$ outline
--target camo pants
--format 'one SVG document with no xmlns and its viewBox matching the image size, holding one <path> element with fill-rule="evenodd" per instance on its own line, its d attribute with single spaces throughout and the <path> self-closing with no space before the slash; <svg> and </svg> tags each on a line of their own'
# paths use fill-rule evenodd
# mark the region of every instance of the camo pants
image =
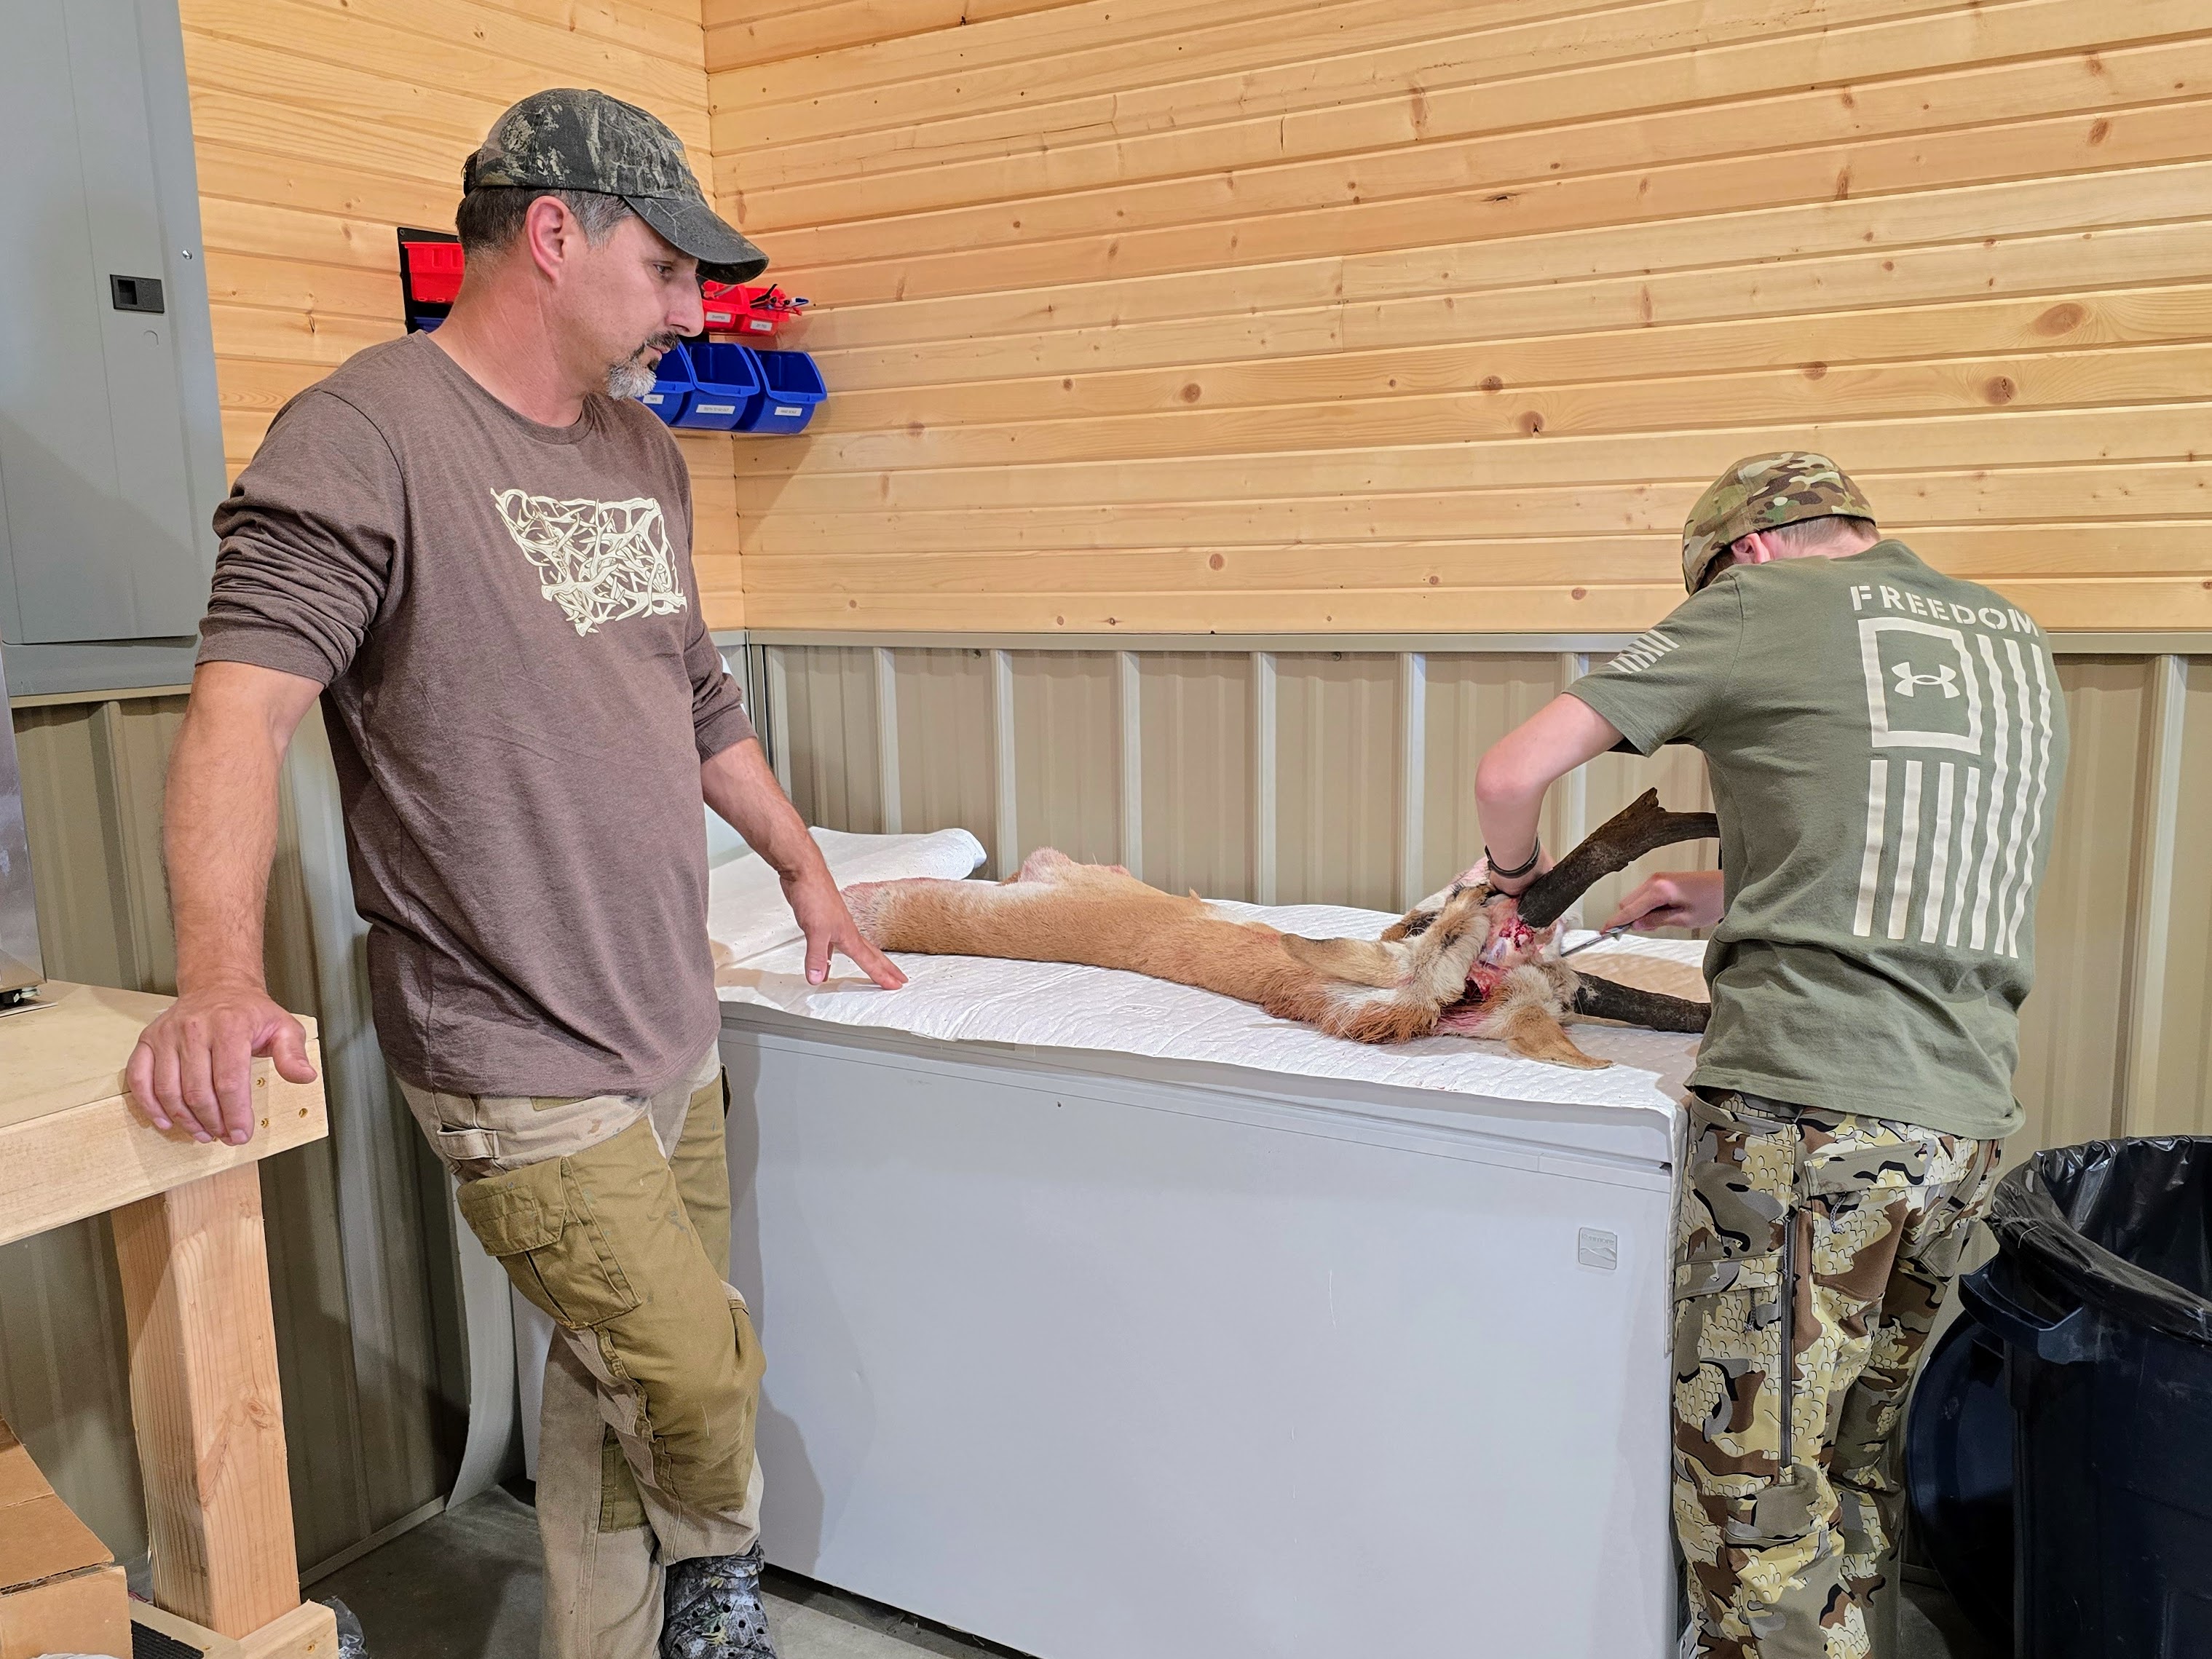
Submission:
<svg viewBox="0 0 2212 1659">
<path fill-rule="evenodd" d="M 1692 1136 L 1675 1240 L 1674 1508 L 1698 1645 L 1684 1649 L 1723 1659 L 1863 1659 L 1870 1653 L 1866 1609 L 1894 1547 L 1903 1502 L 1885 1460 L 1908 1385 L 1970 1230 L 1986 1200 L 2000 1144 L 1936 1133 L 1905 1122 L 1796 1108 L 1733 1093 L 1690 1100 Z"/>
</svg>

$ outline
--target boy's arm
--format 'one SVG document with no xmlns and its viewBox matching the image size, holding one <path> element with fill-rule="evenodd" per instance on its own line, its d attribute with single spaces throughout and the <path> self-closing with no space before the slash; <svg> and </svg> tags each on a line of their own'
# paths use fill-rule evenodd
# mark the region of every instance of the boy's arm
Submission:
<svg viewBox="0 0 2212 1659">
<path fill-rule="evenodd" d="M 1622 732 L 1580 698 L 1564 693 L 1492 747 L 1484 756 L 1476 775 L 1477 812 L 1492 864 L 1510 869 L 1524 862 L 1535 843 L 1544 796 L 1553 782 L 1596 756 L 1612 750 L 1622 741 Z M 1548 854 L 1534 867 L 1511 880 L 1490 873 L 1490 884 L 1501 894 L 1519 895 L 1551 863 Z"/>
</svg>

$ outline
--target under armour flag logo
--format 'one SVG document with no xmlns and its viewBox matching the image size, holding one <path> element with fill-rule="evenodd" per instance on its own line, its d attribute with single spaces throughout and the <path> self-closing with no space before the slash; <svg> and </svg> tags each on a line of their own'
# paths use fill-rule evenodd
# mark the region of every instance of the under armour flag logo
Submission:
<svg viewBox="0 0 2212 1659">
<path fill-rule="evenodd" d="M 1960 695 L 1956 668 L 1949 665 L 1940 666 L 1933 674 L 1916 675 L 1909 663 L 1900 661 L 1892 665 L 1892 671 L 1896 678 L 1895 694 L 1908 698 L 1914 696 L 1916 686 L 1939 686 L 1945 699 L 1957 699 Z"/>
</svg>

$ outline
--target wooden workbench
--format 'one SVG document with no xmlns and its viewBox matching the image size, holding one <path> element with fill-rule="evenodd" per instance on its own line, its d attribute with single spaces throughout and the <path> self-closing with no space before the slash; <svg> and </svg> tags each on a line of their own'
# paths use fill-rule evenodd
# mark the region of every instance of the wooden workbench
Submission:
<svg viewBox="0 0 2212 1659">
<path fill-rule="evenodd" d="M 0 1245 L 98 1213 L 111 1212 L 128 1323 L 131 1400 L 152 1548 L 155 1602 L 179 1620 L 231 1639 L 246 1659 L 331 1659 L 336 1650 L 334 1614 L 300 1596 L 257 1162 L 329 1133 L 322 1085 L 287 1083 L 265 1060 L 255 1063 L 256 1132 L 248 1145 L 198 1144 L 186 1133 L 156 1131 L 128 1098 L 122 1073 L 143 1026 L 167 1004 L 163 997 L 49 982 L 36 1009 L 0 1017 Z M 319 1048 L 308 1022 L 308 1051 L 319 1070 Z"/>
</svg>

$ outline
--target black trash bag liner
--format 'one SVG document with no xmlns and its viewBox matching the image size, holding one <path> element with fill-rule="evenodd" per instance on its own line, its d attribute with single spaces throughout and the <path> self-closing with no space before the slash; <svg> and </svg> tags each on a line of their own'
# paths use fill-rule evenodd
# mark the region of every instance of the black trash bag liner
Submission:
<svg viewBox="0 0 2212 1659">
<path fill-rule="evenodd" d="M 2039 1153 L 2002 1180 L 1992 1198 L 1989 1222 L 2002 1246 L 2046 1289 L 2056 1287 L 2100 1311 L 2172 1337 L 2212 1348 L 2212 1137 L 2162 1137 L 2091 1142 Z"/>
</svg>

